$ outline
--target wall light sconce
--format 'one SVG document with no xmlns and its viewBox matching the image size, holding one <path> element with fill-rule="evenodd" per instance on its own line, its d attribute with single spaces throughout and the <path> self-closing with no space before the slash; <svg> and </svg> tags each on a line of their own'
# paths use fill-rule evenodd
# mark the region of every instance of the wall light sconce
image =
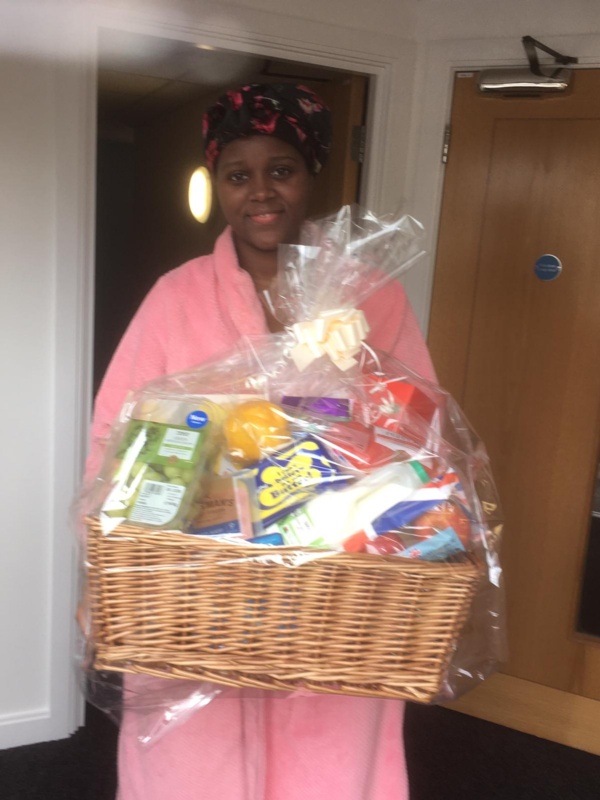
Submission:
<svg viewBox="0 0 600 800">
<path fill-rule="evenodd" d="M 205 223 L 208 219 L 211 211 L 212 203 L 212 186 L 209 173 L 206 167 L 199 167 L 193 172 L 189 183 L 188 198 L 190 210 L 195 219 L 201 223 Z"/>
</svg>

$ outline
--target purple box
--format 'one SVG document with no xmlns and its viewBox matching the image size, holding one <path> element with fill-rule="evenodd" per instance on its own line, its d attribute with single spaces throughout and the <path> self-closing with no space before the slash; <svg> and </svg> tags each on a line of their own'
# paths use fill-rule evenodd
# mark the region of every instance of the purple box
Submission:
<svg viewBox="0 0 600 800">
<path fill-rule="evenodd" d="M 281 404 L 286 407 L 295 409 L 299 412 L 303 412 L 341 421 L 349 421 L 351 418 L 351 400 L 342 398 L 306 397 L 283 396 Z"/>
</svg>

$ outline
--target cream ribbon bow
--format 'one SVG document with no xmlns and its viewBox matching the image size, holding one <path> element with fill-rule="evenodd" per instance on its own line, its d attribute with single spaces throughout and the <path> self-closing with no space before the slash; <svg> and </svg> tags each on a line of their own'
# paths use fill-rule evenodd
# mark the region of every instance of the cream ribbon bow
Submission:
<svg viewBox="0 0 600 800">
<path fill-rule="evenodd" d="M 339 309 L 323 312 L 315 319 L 291 325 L 291 330 L 297 342 L 292 349 L 291 356 L 299 371 L 303 371 L 316 359 L 327 354 L 340 370 L 345 371 L 357 363 L 356 355 L 360 352 L 362 343 L 370 329 L 362 310 L 352 308 L 350 309 Z"/>
</svg>

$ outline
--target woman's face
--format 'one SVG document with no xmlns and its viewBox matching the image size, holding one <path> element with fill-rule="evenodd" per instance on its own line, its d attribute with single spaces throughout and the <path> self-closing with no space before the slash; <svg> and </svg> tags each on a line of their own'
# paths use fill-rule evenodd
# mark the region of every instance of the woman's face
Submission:
<svg viewBox="0 0 600 800">
<path fill-rule="evenodd" d="M 219 157 L 215 175 L 216 189 L 224 216 L 231 227 L 241 261 L 257 251 L 268 252 L 277 251 L 278 245 L 297 241 L 299 230 L 305 219 L 313 184 L 313 179 L 301 154 L 292 146 L 272 136 L 260 135 L 238 139 L 225 146 Z"/>
</svg>

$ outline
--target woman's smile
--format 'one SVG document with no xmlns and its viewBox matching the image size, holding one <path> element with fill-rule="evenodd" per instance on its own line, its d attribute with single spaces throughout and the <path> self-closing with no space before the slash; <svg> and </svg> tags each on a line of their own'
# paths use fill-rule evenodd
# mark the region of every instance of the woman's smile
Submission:
<svg viewBox="0 0 600 800">
<path fill-rule="evenodd" d="M 282 212 L 278 211 L 279 212 L 261 212 L 248 215 L 253 222 L 259 225 L 268 225 L 278 221 Z"/>
<path fill-rule="evenodd" d="M 240 138 L 224 146 L 216 165 L 215 182 L 222 211 L 231 228 L 241 266 L 252 273 L 255 255 L 270 253 L 274 259 L 272 271 L 276 270 L 276 256 L 279 244 L 290 244 L 296 242 L 306 215 L 314 181 L 303 157 L 295 147 L 273 136 L 255 135 Z"/>
</svg>

